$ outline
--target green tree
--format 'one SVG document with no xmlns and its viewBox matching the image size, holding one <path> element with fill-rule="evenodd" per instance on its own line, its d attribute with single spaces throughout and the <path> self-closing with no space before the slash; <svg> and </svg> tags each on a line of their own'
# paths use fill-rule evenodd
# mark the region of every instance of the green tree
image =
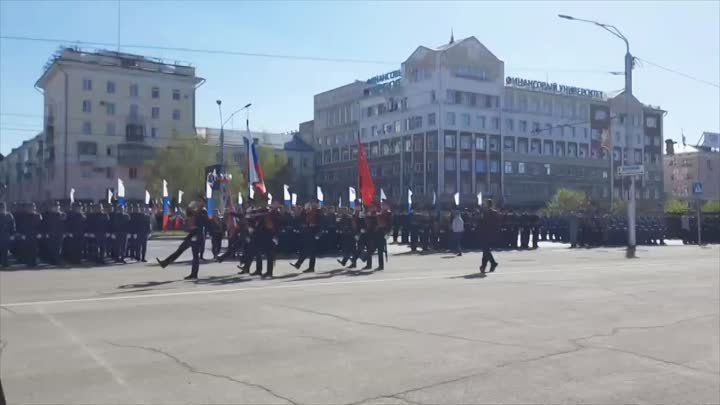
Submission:
<svg viewBox="0 0 720 405">
<path fill-rule="evenodd" d="M 708 201 L 703 205 L 702 210 L 703 213 L 714 214 L 720 214 L 720 201 Z"/>
<path fill-rule="evenodd" d="M 614 215 L 626 215 L 627 211 L 628 203 L 628 201 L 621 199 L 614 201 L 613 206 L 610 212 Z"/>
<path fill-rule="evenodd" d="M 162 196 L 162 179 L 167 180 L 171 199 L 176 199 L 178 190 L 183 190 L 184 194 L 183 201 L 188 202 L 205 194 L 205 167 L 216 163 L 216 148 L 208 145 L 198 139 L 189 139 L 176 142 L 168 147 L 159 150 L 149 168 L 148 175 L 145 179 L 152 196 Z M 245 183 L 244 177 L 238 164 L 234 160 L 230 153 L 226 162 L 228 172 L 232 175 L 232 179 L 230 189 L 237 189 L 232 185 Z"/>
<path fill-rule="evenodd" d="M 547 208 L 548 211 L 554 213 L 561 213 L 573 211 L 579 211 L 585 209 L 588 202 L 586 194 L 584 192 L 567 188 L 560 188 L 548 203 Z"/>
<path fill-rule="evenodd" d="M 687 201 L 683 201 L 678 199 L 670 198 L 665 201 L 664 211 L 669 214 L 676 214 L 680 215 L 685 214 L 689 212 L 689 207 Z"/>
</svg>

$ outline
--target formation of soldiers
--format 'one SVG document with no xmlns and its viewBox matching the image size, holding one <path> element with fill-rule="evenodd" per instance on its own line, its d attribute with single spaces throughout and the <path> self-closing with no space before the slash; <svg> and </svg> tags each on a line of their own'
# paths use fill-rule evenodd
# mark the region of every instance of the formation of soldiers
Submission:
<svg viewBox="0 0 720 405">
<path fill-rule="evenodd" d="M 147 243 L 151 230 L 151 216 L 147 209 L 139 206 L 106 206 L 102 204 L 73 204 L 66 213 L 59 204 L 45 206 L 40 212 L 34 203 L 16 204 L 9 211 L 5 203 L 0 202 L 0 266 L 7 267 L 11 257 L 17 262 L 32 268 L 40 263 L 55 265 L 67 264 L 78 265 L 84 262 L 90 262 L 94 264 L 125 263 L 127 259 L 146 262 Z"/>
</svg>

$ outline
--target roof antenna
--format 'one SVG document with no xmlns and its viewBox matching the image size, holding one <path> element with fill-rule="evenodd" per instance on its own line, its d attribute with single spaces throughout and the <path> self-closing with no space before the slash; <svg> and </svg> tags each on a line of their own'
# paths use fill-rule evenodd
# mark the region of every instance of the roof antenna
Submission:
<svg viewBox="0 0 720 405">
<path fill-rule="evenodd" d="M 450 42 L 448 43 L 453 44 L 454 42 L 454 37 L 453 30 L 451 27 L 451 33 Z"/>
</svg>

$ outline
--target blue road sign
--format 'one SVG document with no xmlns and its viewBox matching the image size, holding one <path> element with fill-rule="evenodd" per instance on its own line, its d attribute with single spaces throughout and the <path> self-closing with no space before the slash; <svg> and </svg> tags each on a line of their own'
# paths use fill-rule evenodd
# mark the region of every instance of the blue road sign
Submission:
<svg viewBox="0 0 720 405">
<path fill-rule="evenodd" d="M 696 195 L 702 195 L 703 193 L 703 183 L 701 182 L 697 182 L 693 183 L 693 194 Z"/>
</svg>

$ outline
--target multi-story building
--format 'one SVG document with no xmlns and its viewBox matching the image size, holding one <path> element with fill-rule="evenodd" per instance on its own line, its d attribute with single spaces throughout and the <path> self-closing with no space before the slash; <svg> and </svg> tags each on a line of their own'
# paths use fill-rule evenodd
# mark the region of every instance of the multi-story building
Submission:
<svg viewBox="0 0 720 405">
<path fill-rule="evenodd" d="M 663 157 L 665 190 L 670 195 L 676 198 L 687 200 L 698 198 L 706 200 L 720 201 L 720 151 L 713 151 L 708 148 L 685 147 L 671 155 L 667 154 Z M 694 195 L 693 183 L 702 183 L 703 191 L 702 195 Z"/>
<path fill-rule="evenodd" d="M 661 152 L 663 110 L 640 103 L 632 96 L 626 105 L 623 93 L 610 98 L 600 91 L 504 76 L 504 63 L 473 36 L 436 48 L 418 47 L 398 70 L 344 86 L 316 95 L 314 101 L 313 137 L 316 148 L 317 182 L 325 187 L 332 198 L 347 196 L 347 187 L 357 184 L 356 158 L 358 141 L 365 145 L 376 185 L 382 188 L 391 200 L 404 203 L 407 188 L 412 188 L 415 201 L 426 200 L 436 191 L 441 201 L 449 202 L 455 191 L 466 201 L 474 201 L 477 193 L 503 201 L 508 206 L 542 207 L 559 186 L 584 190 L 597 205 L 606 206 L 610 204 L 612 178 L 615 199 L 627 198 L 627 179 L 612 176 L 609 149 L 613 149 L 614 165 L 645 163 L 646 175 L 641 179 L 636 197 L 641 204 L 654 209 L 660 208 L 663 192 Z M 625 134 L 625 111 L 629 108 L 630 132 Z"/>
<path fill-rule="evenodd" d="M 41 182 L 40 180 L 43 169 L 43 152 L 44 134 L 41 132 L 30 139 L 25 141 L 0 162 L 0 201 L 13 201 L 33 200 L 27 197 L 37 195 L 41 192 Z"/>
<path fill-rule="evenodd" d="M 88 51 L 75 48 L 62 48 L 50 59 L 36 85 L 44 94 L 44 130 L 37 141 L 38 147 L 34 169 L 37 183 L 31 190 L 16 181 L 27 179 L 21 176 L 10 176 L 8 188 L 14 199 L 32 200 L 67 199 L 71 188 L 75 188 L 75 199 L 103 199 L 107 189 L 115 189 L 118 177 L 124 180 L 127 198 L 144 198 L 146 161 L 152 159 L 155 149 L 183 137 L 190 138 L 195 137 L 195 90 L 204 80 L 196 76 L 194 67 L 187 64 L 167 63 L 159 59 L 110 51 Z"/>
</svg>

